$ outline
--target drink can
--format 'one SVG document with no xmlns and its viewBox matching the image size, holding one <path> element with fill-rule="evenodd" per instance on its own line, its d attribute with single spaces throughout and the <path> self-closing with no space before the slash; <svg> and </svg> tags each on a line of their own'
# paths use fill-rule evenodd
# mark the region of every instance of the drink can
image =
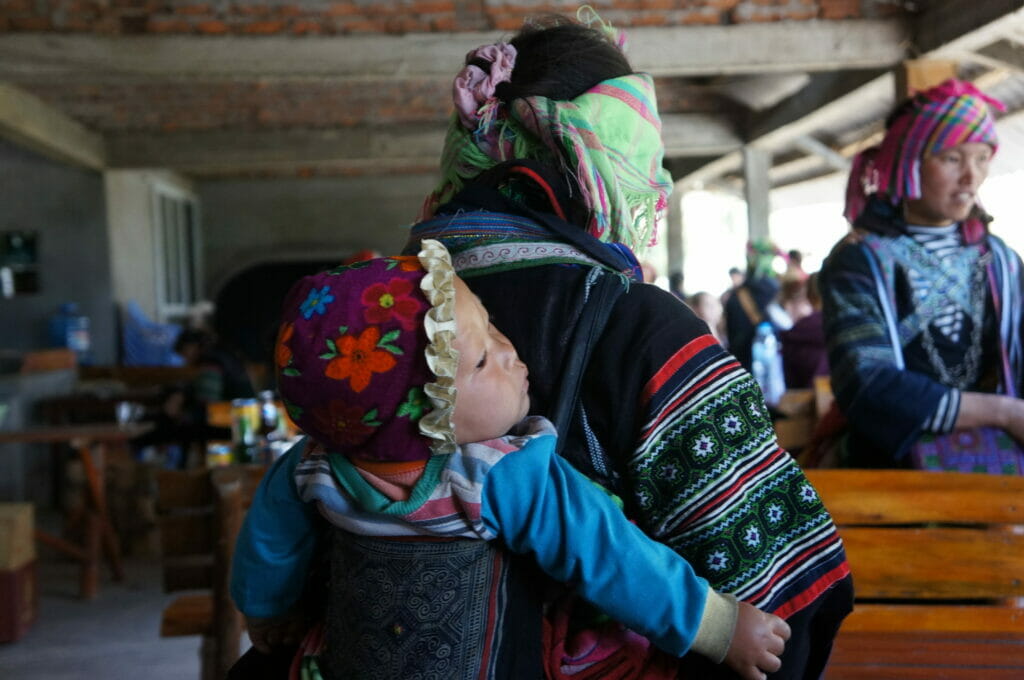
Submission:
<svg viewBox="0 0 1024 680">
<path fill-rule="evenodd" d="M 229 465 L 232 463 L 232 448 L 230 444 L 225 442 L 212 442 L 207 445 L 206 460 L 207 467 L 215 467 Z"/>
</svg>

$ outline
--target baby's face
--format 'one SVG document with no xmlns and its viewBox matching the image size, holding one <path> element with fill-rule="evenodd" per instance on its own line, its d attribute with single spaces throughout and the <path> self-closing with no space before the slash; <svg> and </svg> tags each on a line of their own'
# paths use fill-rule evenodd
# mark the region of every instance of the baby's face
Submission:
<svg viewBox="0 0 1024 680">
<path fill-rule="evenodd" d="M 486 309 L 460 278 L 455 277 L 455 311 L 457 331 L 454 346 L 459 352 L 459 362 L 455 380 L 456 394 L 453 421 L 456 439 L 459 444 L 489 440 L 503 435 L 527 415 L 529 407 L 527 368 L 508 339 L 490 323 Z"/>
</svg>

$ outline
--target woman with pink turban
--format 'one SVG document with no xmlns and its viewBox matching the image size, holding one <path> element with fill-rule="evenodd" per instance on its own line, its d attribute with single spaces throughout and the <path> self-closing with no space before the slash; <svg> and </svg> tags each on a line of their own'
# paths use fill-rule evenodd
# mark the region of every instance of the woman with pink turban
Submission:
<svg viewBox="0 0 1024 680">
<path fill-rule="evenodd" d="M 1024 358 L 1021 346 L 1021 259 L 987 228 L 991 219 L 981 208 L 977 195 L 998 145 L 992 110 L 1004 107 L 966 82 L 950 80 L 911 98 L 890 115 L 884 140 L 855 159 L 847 194 L 846 215 L 862 238 L 838 246 L 822 268 L 821 285 L 833 389 L 838 406 L 849 425 L 839 448 L 840 461 L 858 467 L 910 467 L 1021 474 L 1024 460 L 1012 442 L 1024 443 L 1024 401 L 1017 398 L 1024 383 Z M 958 438 L 961 444 L 950 449 L 946 444 Z"/>
</svg>

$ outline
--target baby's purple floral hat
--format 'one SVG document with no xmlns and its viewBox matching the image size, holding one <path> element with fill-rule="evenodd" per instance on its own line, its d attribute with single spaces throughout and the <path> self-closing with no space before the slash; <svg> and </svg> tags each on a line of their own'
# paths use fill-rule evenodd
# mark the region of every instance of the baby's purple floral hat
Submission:
<svg viewBox="0 0 1024 680">
<path fill-rule="evenodd" d="M 455 437 L 451 421 L 455 395 L 454 379 L 459 357 L 455 349 L 454 274 L 449 253 L 439 241 L 424 240 L 417 256 L 385 257 L 362 261 L 302 278 L 293 286 L 285 299 L 275 353 L 279 392 L 291 418 L 306 433 L 329 450 L 364 459 L 389 462 L 421 460 L 455 450 Z"/>
</svg>

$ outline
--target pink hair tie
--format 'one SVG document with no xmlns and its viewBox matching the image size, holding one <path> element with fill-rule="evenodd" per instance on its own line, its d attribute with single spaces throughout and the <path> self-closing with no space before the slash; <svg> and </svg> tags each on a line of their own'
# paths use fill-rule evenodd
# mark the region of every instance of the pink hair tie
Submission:
<svg viewBox="0 0 1024 680">
<path fill-rule="evenodd" d="M 475 64 L 467 63 L 456 76 L 453 85 L 453 100 L 461 122 L 469 130 L 475 129 L 480 118 L 479 111 L 484 105 L 493 99 L 496 86 L 500 83 L 510 81 L 516 58 L 516 49 L 511 45 L 504 42 L 477 48 L 467 53 L 466 62 L 483 61 L 490 63 L 489 74 Z"/>
</svg>

